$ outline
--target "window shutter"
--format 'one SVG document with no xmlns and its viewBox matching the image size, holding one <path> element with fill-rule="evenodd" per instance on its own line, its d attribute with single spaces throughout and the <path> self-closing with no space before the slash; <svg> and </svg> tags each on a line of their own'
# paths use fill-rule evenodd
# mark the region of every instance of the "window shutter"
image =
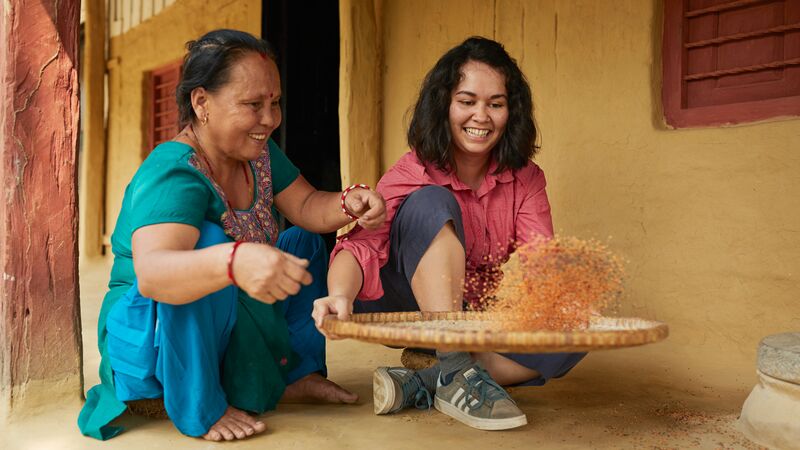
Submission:
<svg viewBox="0 0 800 450">
<path fill-rule="evenodd" d="M 662 93 L 667 124 L 677 127 L 684 127 L 755 121 L 777 116 L 800 115 L 800 0 L 666 0 L 665 7 L 663 69 L 664 82 Z"/>
<path fill-rule="evenodd" d="M 147 156 L 157 145 L 173 138 L 179 132 L 178 111 L 175 94 L 181 71 L 182 60 L 156 69 L 148 73 L 146 77 L 148 86 L 147 93 L 148 99 L 146 103 L 148 107 L 148 130 L 146 142 L 146 146 L 143 150 L 143 157 Z"/>
</svg>

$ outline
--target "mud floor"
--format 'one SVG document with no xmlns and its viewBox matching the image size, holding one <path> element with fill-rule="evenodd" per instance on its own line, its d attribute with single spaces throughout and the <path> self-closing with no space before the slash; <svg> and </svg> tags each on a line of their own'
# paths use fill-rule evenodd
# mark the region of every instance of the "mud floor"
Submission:
<svg viewBox="0 0 800 450">
<path fill-rule="evenodd" d="M 373 369 L 379 365 L 398 365 L 401 351 L 348 340 L 331 343 L 329 347 L 329 367 L 331 379 L 355 391 L 361 397 L 358 405 L 280 405 L 277 410 L 264 415 L 269 431 L 248 440 L 232 443 L 216 444 L 180 435 L 169 421 L 126 417 L 121 420 L 129 430 L 105 443 L 81 436 L 75 424 L 81 403 L 77 396 L 74 403 L 35 412 L 8 425 L 0 436 L 0 448 L 40 450 L 71 449 L 196 449 L 213 448 L 262 449 L 294 449 L 317 448 L 333 449 L 476 448 L 506 449 L 525 448 L 556 449 L 567 448 L 718 449 L 759 448 L 745 439 L 735 428 L 735 420 L 756 377 L 737 376 L 734 380 L 724 374 L 693 380 L 682 367 L 663 368 L 651 362 L 670 349 L 669 342 L 638 348 L 592 353 L 568 375 L 543 387 L 511 388 L 511 394 L 528 416 L 529 424 L 519 429 L 501 432 L 478 431 L 462 425 L 435 410 L 426 411 L 410 410 L 390 416 L 375 416 L 372 411 L 371 382 Z M 86 387 L 96 384 L 99 359 L 96 350 L 95 324 L 108 270 L 106 262 L 82 267 L 82 301 L 84 334 Z"/>
</svg>

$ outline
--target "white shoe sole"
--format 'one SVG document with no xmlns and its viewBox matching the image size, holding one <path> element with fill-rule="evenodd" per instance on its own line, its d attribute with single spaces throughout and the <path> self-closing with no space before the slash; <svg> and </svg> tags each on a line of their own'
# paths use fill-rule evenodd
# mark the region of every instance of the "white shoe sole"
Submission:
<svg viewBox="0 0 800 450">
<path fill-rule="evenodd" d="M 388 414 L 393 405 L 396 394 L 395 384 L 388 372 L 388 367 L 380 367 L 373 373 L 373 395 L 374 413 L 378 415 Z"/>
<path fill-rule="evenodd" d="M 451 404 L 440 400 L 438 397 L 434 399 L 434 405 L 437 410 L 471 427 L 482 430 L 505 430 L 519 427 L 527 424 L 527 417 L 523 414 L 516 417 L 501 419 L 490 419 L 473 417 Z"/>
</svg>

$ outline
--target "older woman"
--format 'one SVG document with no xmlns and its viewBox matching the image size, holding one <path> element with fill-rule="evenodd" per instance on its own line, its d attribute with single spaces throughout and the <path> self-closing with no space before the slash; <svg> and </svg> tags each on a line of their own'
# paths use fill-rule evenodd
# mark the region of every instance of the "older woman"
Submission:
<svg viewBox="0 0 800 450">
<path fill-rule="evenodd" d="M 316 300 L 313 313 L 319 326 L 327 313 L 346 318 L 351 312 L 422 311 L 446 311 L 482 308 L 481 299 L 500 280 L 499 264 L 507 260 L 515 245 L 536 235 L 553 236 L 553 230 L 543 171 L 531 161 L 536 149 L 531 90 L 522 72 L 500 43 L 475 36 L 446 52 L 425 77 L 407 135 L 411 149 L 382 178 L 376 188 L 386 197 L 389 221 L 377 230 L 358 228 L 335 246 L 329 277 L 330 296 Z M 500 385 L 541 385 L 551 378 L 563 376 L 585 356 L 581 353 L 528 355 L 437 351 L 438 365 L 418 372 L 403 368 L 378 368 L 374 375 L 375 414 L 393 413 L 411 405 L 421 407 L 433 405 L 444 413 L 474 428 L 493 430 L 513 428 L 528 423 L 524 414 Z"/>
<path fill-rule="evenodd" d="M 181 119 L 187 125 L 173 141 L 159 145 L 144 162 L 128 185 L 111 243 L 115 259 L 99 322 L 102 384 L 90 390 L 78 422 L 84 434 L 105 440 L 122 431 L 107 424 L 125 410 L 127 400 L 163 398 L 167 414 L 182 433 L 212 440 L 238 440 L 265 430 L 265 425 L 242 410 L 260 413 L 273 408 L 278 400 L 307 399 L 352 403 L 356 396 L 326 379 L 325 342 L 311 320 L 312 300 L 326 295 L 326 252 L 320 237 L 310 232 L 331 232 L 356 219 L 361 226 L 372 230 L 382 224 L 385 217 L 383 198 L 367 188 L 351 188 L 342 193 L 318 192 L 309 184 L 269 137 L 281 122 L 279 73 L 272 50 L 266 42 L 240 31 L 216 30 L 189 44 L 177 95 Z M 274 208 L 298 226 L 279 234 Z"/>
</svg>

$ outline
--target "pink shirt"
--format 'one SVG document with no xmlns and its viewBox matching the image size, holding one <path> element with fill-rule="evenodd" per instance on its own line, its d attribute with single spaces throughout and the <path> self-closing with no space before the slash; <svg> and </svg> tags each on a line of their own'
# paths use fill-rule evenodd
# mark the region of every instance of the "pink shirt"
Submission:
<svg viewBox="0 0 800 450">
<path fill-rule="evenodd" d="M 388 260 L 390 227 L 397 209 L 405 197 L 423 186 L 438 185 L 451 191 L 461 208 L 465 235 L 466 263 L 465 301 L 475 306 L 485 283 L 492 285 L 499 281 L 496 267 L 506 261 L 516 242 L 526 242 L 535 234 L 553 237 L 553 230 L 550 208 L 545 189 L 546 183 L 542 170 L 532 162 L 517 170 L 506 170 L 495 176 L 496 162 L 492 162 L 479 189 L 475 193 L 453 173 L 449 174 L 419 160 L 414 152 L 407 152 L 381 179 L 375 189 L 386 199 L 387 220 L 379 230 L 369 231 L 357 226 L 336 244 L 331 256 L 331 262 L 339 251 L 348 250 L 356 257 L 363 271 L 364 281 L 357 298 L 361 300 L 374 300 L 383 296 L 383 290 L 378 271 Z"/>
</svg>

